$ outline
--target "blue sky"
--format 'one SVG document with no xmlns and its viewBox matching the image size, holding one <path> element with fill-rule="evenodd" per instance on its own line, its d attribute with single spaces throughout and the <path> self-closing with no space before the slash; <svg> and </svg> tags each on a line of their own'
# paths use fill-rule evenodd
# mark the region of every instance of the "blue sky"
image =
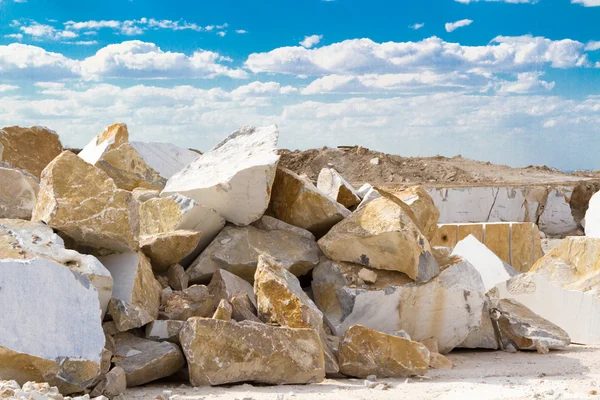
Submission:
<svg viewBox="0 0 600 400">
<path fill-rule="evenodd" d="M 600 37 L 600 0 L 423 0 L 415 1 L 351 0 L 259 1 L 176 1 L 106 0 L 102 2 L 31 0 L 0 0 L 0 125 L 45 125 L 59 133 L 64 144 L 81 147 L 106 126 L 119 120 L 127 123 L 133 140 L 166 141 L 206 150 L 239 125 L 280 124 L 280 147 L 299 148 L 360 144 L 373 149 L 409 156 L 456 155 L 512 165 L 544 164 L 563 169 L 600 169 Z"/>
</svg>

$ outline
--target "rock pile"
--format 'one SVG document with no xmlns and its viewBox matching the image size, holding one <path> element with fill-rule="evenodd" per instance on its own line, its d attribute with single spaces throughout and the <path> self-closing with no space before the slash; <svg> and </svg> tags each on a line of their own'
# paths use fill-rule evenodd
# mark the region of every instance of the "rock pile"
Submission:
<svg viewBox="0 0 600 400">
<path fill-rule="evenodd" d="M 0 174 L 4 189 L 0 195 L 0 315 L 0 398 L 31 392 L 38 398 L 59 399 L 64 395 L 81 394 L 113 399 L 128 388 L 171 376 L 186 377 L 194 386 L 252 382 L 282 384 L 321 382 L 326 376 L 390 377 L 426 374 L 428 368 L 452 368 L 452 362 L 443 355 L 458 347 L 546 351 L 570 345 L 569 335 L 584 342 L 598 340 L 593 328 L 599 313 L 594 294 L 586 291 L 596 286 L 598 239 L 572 240 L 539 261 L 529 273 L 521 275 L 471 235 L 453 249 L 432 247 L 440 214 L 430 196 L 419 186 L 392 194 L 378 188 L 354 189 L 334 168 L 323 169 L 317 184 L 278 165 L 278 127 L 242 127 L 203 156 L 168 144 L 130 142 L 125 124 L 113 124 L 91 141 L 79 155 L 63 150 L 55 133 L 42 128 L 3 128 L 0 141 L 4 149 Z M 558 318 L 546 295 L 574 303 L 583 300 L 596 314 L 582 326 L 580 315 L 567 311 Z M 40 386 L 29 381 L 48 382 Z"/>
</svg>

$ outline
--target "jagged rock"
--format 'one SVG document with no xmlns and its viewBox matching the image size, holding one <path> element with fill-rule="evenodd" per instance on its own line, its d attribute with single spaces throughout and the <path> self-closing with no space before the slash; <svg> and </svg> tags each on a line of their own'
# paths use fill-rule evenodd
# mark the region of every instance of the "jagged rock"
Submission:
<svg viewBox="0 0 600 400">
<path fill-rule="evenodd" d="M 109 371 L 104 377 L 100 383 L 93 389 L 90 395 L 94 397 L 104 395 L 109 398 L 113 399 L 112 398 L 121 394 L 125 392 L 127 385 L 126 374 L 123 368 L 116 366 Z"/>
<path fill-rule="evenodd" d="M 297 384 L 319 382 L 323 380 L 325 375 L 323 352 L 317 332 L 312 329 L 294 329 L 283 327 L 275 327 L 258 323 L 227 321 L 203 318 L 191 318 L 185 324 L 180 334 L 180 341 L 189 366 L 190 380 L 193 386 L 214 385 L 238 382 L 256 382 L 270 384 Z"/>
<path fill-rule="evenodd" d="M 102 157 L 105 153 L 116 148 L 125 143 L 127 143 L 129 138 L 127 126 L 123 123 L 116 123 L 106 128 L 103 132 L 99 134 L 86 145 L 78 155 L 81 159 L 94 166 Z"/>
<path fill-rule="evenodd" d="M 161 319 L 178 320 L 184 321 L 194 316 L 203 317 L 209 317 L 213 315 L 217 304 L 206 286 L 202 285 L 194 285 L 183 291 L 179 292 L 173 292 L 161 305 Z"/>
<path fill-rule="evenodd" d="M 145 337 L 150 340 L 159 341 L 167 341 L 179 344 L 179 333 L 182 328 L 184 324 L 184 321 L 174 320 L 157 320 L 146 325 L 145 330 Z"/>
<path fill-rule="evenodd" d="M 151 261 L 152 267 L 155 272 L 163 272 L 167 270 L 169 266 L 179 262 L 196 249 L 202 237 L 202 232 L 186 230 L 175 230 L 175 231 L 140 237 L 140 247 L 142 251 Z"/>
<path fill-rule="evenodd" d="M 175 290 L 181 291 L 187 289 L 189 280 L 189 278 L 182 266 L 179 264 L 172 264 L 168 269 L 168 280 L 169 286 Z"/>
<path fill-rule="evenodd" d="M 25 382 L 22 388 L 14 381 L 0 381 L 0 398 L 4 399 L 29 400 L 63 400 L 65 399 L 56 386 L 51 386 L 47 383 Z"/>
<path fill-rule="evenodd" d="M 495 330 L 490 317 L 490 299 L 486 294 L 482 312 L 480 326 L 472 329 L 466 339 L 461 344 L 456 347 L 461 348 L 470 348 L 489 349 L 498 350 L 498 344 Z"/>
<path fill-rule="evenodd" d="M 421 232 L 427 239 L 428 241 L 432 241 L 435 235 L 440 214 L 432 198 L 422 186 L 416 186 L 392 194 L 394 195 L 410 207 L 416 217 L 414 221 Z"/>
<path fill-rule="evenodd" d="M 359 283 L 358 273 L 363 267 L 359 265 L 324 259 L 313 271 L 312 288 L 315 302 L 324 315 L 326 322 L 336 336 L 342 336 L 351 325 L 361 325 L 379 331 L 390 334 L 402 329 L 406 331 L 414 341 L 418 341 L 433 337 L 437 339 L 441 353 L 446 353 L 464 341 L 472 330 L 480 325 L 485 292 L 480 274 L 466 261 L 456 260 L 428 283 L 414 282 L 404 274 L 393 271 L 378 271 L 378 279 L 374 284 Z"/>
<path fill-rule="evenodd" d="M 315 241 L 290 230 L 277 230 L 265 231 L 252 226 L 240 227 L 226 226 L 213 241 L 190 266 L 186 271 L 190 277 L 190 282 L 206 282 L 217 269 L 225 269 L 251 282 L 253 281 L 259 254 L 265 254 L 270 255 L 280 260 L 282 264 L 296 276 L 304 275 L 317 264 L 321 253 Z"/>
<path fill-rule="evenodd" d="M 236 296 L 242 296 L 247 295 L 253 307 L 256 307 L 257 304 L 254 292 L 253 286 L 243 279 L 223 269 L 218 269 L 213 275 L 208 287 L 210 295 L 217 301 L 224 300 L 228 300 Z"/>
<path fill-rule="evenodd" d="M 132 195 L 138 202 L 143 203 L 147 201 L 152 199 L 157 198 L 160 196 L 160 190 L 137 188 L 132 191 Z"/>
<path fill-rule="evenodd" d="M 377 279 L 377 273 L 374 271 L 367 268 L 362 268 L 358 273 L 358 277 L 364 281 L 366 283 L 375 283 Z"/>
<path fill-rule="evenodd" d="M 323 314 L 303 290 L 297 278 L 283 267 L 272 257 L 260 255 L 254 281 L 254 289 L 257 299 L 259 317 L 267 323 L 280 325 L 292 328 L 311 328 L 316 330 L 319 334 L 324 352 L 326 373 L 333 374 L 340 372 L 336 357 L 328 346 L 326 338 L 327 336 L 323 327 Z"/>
<path fill-rule="evenodd" d="M 518 274 L 512 267 L 504 262 L 487 247 L 478 240 L 472 235 L 469 236 L 457 243 L 451 255 L 460 257 L 468 261 L 473 266 L 474 266 L 481 275 L 486 292 L 495 287 L 496 284 L 503 282 Z"/>
<path fill-rule="evenodd" d="M 566 347 L 571 343 L 568 334 L 564 330 L 552 323 L 536 314 L 515 300 L 509 299 L 500 299 L 498 300 L 492 300 L 492 308 L 490 311 L 493 323 L 499 336 L 498 341 L 502 349 L 510 351 L 523 350 L 537 350 L 541 353 L 547 353 L 549 349 L 561 349 Z"/>
<path fill-rule="evenodd" d="M 352 186 L 333 168 L 323 168 L 318 175 L 317 184 L 317 188 L 322 192 L 342 205 L 347 208 L 357 205 L 361 200 L 360 198 Z"/>
<path fill-rule="evenodd" d="M 248 295 L 244 294 L 237 294 L 232 297 L 230 301 L 232 308 L 232 319 L 238 322 L 246 321 L 250 321 L 259 323 L 263 323 L 257 316 L 255 307 L 250 300 Z"/>
<path fill-rule="evenodd" d="M 584 237 L 566 237 L 559 247 L 553 249 L 533 266 L 530 272 L 515 276 L 504 283 L 497 284 L 499 298 L 510 298 L 518 301 L 535 313 L 565 330 L 573 343 L 588 344 L 600 344 L 600 331 L 596 328 L 600 322 L 600 285 L 600 239 Z"/>
<path fill-rule="evenodd" d="M 115 335 L 116 351 L 113 361 L 116 367 L 121 367 L 125 371 L 127 387 L 132 387 L 144 384 L 162 378 L 172 375 L 184 366 L 185 362 L 182 352 L 177 345 L 169 342 L 157 342 L 150 340 L 137 337 L 129 333 L 124 332 Z"/>
<path fill-rule="evenodd" d="M 214 319 L 223 320 L 228 321 L 232 319 L 233 308 L 230 302 L 224 299 L 222 299 L 217 307 L 216 311 L 215 312 L 212 317 Z"/>
<path fill-rule="evenodd" d="M 28 128 L 15 126 L 0 128 L 0 160 L 7 163 L 11 166 L 28 172 L 37 178 L 39 178 L 43 169 L 57 156 L 63 151 L 58 135 L 54 132 L 44 127 L 34 126 Z"/>
<path fill-rule="evenodd" d="M 63 265 L 77 273 L 86 276 L 97 290 L 103 317 L 112 293 L 113 280 L 109 272 L 96 257 L 79 253 L 73 250 L 65 249 L 64 241 L 49 227 L 41 223 L 11 219 L 0 219 L 0 259 L 15 259 L 24 260 L 39 257 L 51 260 Z"/>
<path fill-rule="evenodd" d="M 356 191 L 357 195 L 361 198 L 361 201 L 366 195 L 373 187 L 371 184 L 367 183 L 365 183 Z"/>
<path fill-rule="evenodd" d="M 174 145 L 170 143 L 156 142 L 148 142 L 130 141 L 131 145 L 149 166 L 165 179 L 168 179 L 201 156 L 200 154 L 194 151 Z"/>
<path fill-rule="evenodd" d="M 30 219 L 35 206 L 39 188 L 39 179 L 26 171 L 11 167 L 11 166 L 0 161 L 0 218 Z"/>
<path fill-rule="evenodd" d="M 373 187 L 371 186 L 366 192 L 363 196 L 361 201 L 355 210 L 359 210 L 366 206 L 367 204 L 376 199 L 381 197 L 381 191 L 382 190 L 377 187 Z"/>
<path fill-rule="evenodd" d="M 438 273 L 438 265 L 433 255 L 428 241 L 421 233 L 413 221 L 414 215 L 408 206 L 390 194 L 369 203 L 361 209 L 356 211 L 333 227 L 318 243 L 324 254 L 330 259 L 356 263 L 369 267 L 386 270 L 395 270 L 407 274 L 412 280 L 427 281 Z"/>
<path fill-rule="evenodd" d="M 167 197 L 152 199 L 142 204 L 140 208 L 140 235 L 152 235 L 174 231 L 179 229 L 196 231 L 204 233 L 203 234 L 195 250 L 181 261 L 182 266 L 187 267 L 213 240 L 224 227 L 226 221 L 215 210 L 201 205 L 192 199 L 184 196 L 176 195 Z"/>
<path fill-rule="evenodd" d="M 263 127 L 242 127 L 169 179 L 162 195 L 180 194 L 191 198 L 205 206 L 214 209 L 228 221 L 238 225 L 248 225 L 261 217 L 268 205 L 276 167 L 279 160 L 276 150 L 279 133 L 277 125 Z"/>
<path fill-rule="evenodd" d="M 270 216 L 265 215 L 251 225 L 257 228 L 265 231 L 284 230 L 290 231 L 310 240 L 315 240 L 315 236 L 311 232 L 307 230 L 287 223 Z"/>
<path fill-rule="evenodd" d="M 317 189 L 308 178 L 300 176 L 285 168 L 277 168 L 271 198 L 267 214 L 292 225 L 306 229 L 319 237 L 326 233 L 334 225 L 350 214 L 349 210 Z"/>
<path fill-rule="evenodd" d="M 421 375 L 427 372 L 430 359 L 430 352 L 423 344 L 400 337 L 380 332 L 358 325 L 354 325 L 349 328 L 344 335 L 339 350 L 339 360 L 340 370 L 343 374 L 355 377 L 364 378 L 373 375 L 380 377 L 395 377 L 417 375 Z"/>
<path fill-rule="evenodd" d="M 429 366 L 435 369 L 452 369 L 453 365 L 451 361 L 446 357 L 440 354 L 436 338 L 429 338 L 421 341 L 421 343 L 429 349 L 430 355 Z"/>
<path fill-rule="evenodd" d="M 130 252 L 101 257 L 100 260 L 111 273 L 114 281 L 112 297 L 108 308 L 118 330 L 124 331 L 145 325 L 158 317 L 161 287 L 154 277 L 150 263 L 146 257 L 140 252 Z"/>
<path fill-rule="evenodd" d="M 51 260 L 43 258 L 34 258 L 27 260 L 5 259 L 0 261 L 0 302 L 2 309 L 0 316 L 0 377 L 22 383 L 29 381 L 45 381 L 58 388 L 65 394 L 83 391 L 96 377 L 100 370 L 100 365 L 105 339 L 101 324 L 101 311 L 98 293 L 87 277 Z"/>
<path fill-rule="evenodd" d="M 106 249 L 119 252 L 137 248 L 139 227 L 138 215 L 139 211 L 138 202 L 134 200 L 130 192 L 118 189 L 112 180 L 105 173 L 90 165 L 69 151 L 64 151 L 45 168 L 42 174 L 38 200 L 31 219 L 43 222 L 74 240 L 79 246 L 87 246 L 97 249 Z"/>
</svg>

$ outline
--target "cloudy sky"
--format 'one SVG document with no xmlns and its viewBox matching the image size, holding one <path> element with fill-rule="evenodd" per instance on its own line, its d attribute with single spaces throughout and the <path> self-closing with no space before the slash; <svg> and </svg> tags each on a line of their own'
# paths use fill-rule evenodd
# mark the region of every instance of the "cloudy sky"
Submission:
<svg viewBox="0 0 600 400">
<path fill-rule="evenodd" d="M 600 169 L 600 0 L 305 0 L 297 1 L 263 0 L 254 2 L 239 0 L 104 0 L 100 2 L 61 0 L 0 0 L 0 125 L 44 125 L 58 132 L 65 145 L 80 147 L 114 121 L 126 122 L 133 140 L 166 141 L 206 151 L 238 126 L 278 123 L 281 132 L 280 147 L 299 148 L 360 144 L 373 149 L 404 155 L 457 155 L 516 166 L 544 164 L 563 169 Z"/>
</svg>

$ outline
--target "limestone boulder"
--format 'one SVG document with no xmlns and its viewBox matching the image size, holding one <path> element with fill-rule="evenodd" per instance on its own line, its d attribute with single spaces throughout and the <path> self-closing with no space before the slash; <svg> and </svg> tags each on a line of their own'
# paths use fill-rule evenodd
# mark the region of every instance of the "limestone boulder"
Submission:
<svg viewBox="0 0 600 400">
<path fill-rule="evenodd" d="M 159 341 L 167 341 L 179 344 L 179 333 L 182 328 L 184 324 L 184 321 L 174 320 L 157 320 L 146 325 L 145 330 L 145 337 L 150 340 Z"/>
<path fill-rule="evenodd" d="M 365 378 L 371 375 L 379 377 L 399 377 L 425 374 L 428 370 L 430 359 L 430 353 L 427 347 L 421 343 L 412 341 L 401 337 L 380 332 L 358 325 L 354 325 L 347 330 L 340 344 L 339 353 L 340 371 L 346 375 L 361 378 Z"/>
<path fill-rule="evenodd" d="M 373 187 L 371 184 L 367 183 L 365 183 L 356 191 L 357 195 L 361 198 L 361 201 L 366 195 Z"/>
<path fill-rule="evenodd" d="M 267 323 L 280 325 L 292 328 L 311 328 L 318 332 L 324 352 L 326 373 L 334 374 L 339 372 L 337 358 L 327 344 L 327 337 L 323 324 L 323 314 L 303 290 L 297 278 L 281 265 L 272 257 L 260 255 L 254 281 L 254 289 L 257 299 L 259 317 Z"/>
<path fill-rule="evenodd" d="M 152 267 L 155 272 L 163 272 L 167 270 L 170 265 L 180 262 L 182 260 L 196 249 L 202 237 L 202 232 L 186 230 L 175 230 L 175 231 L 140 237 L 140 246 L 141 250 L 151 261 Z"/>
<path fill-rule="evenodd" d="M 172 264 L 168 269 L 168 281 L 169 285 L 172 289 L 181 291 L 187 289 L 189 281 L 189 277 L 181 265 L 177 264 Z"/>
<path fill-rule="evenodd" d="M 58 136 L 55 132 L 44 127 L 34 126 L 28 128 L 15 126 L 0 128 L 0 148 L 2 148 L 0 160 L 15 168 L 26 171 L 35 177 L 39 178 L 43 169 L 56 157 L 64 150 Z"/>
<path fill-rule="evenodd" d="M 98 293 L 87 277 L 56 262 L 45 258 L 35 258 L 26 260 L 6 259 L 0 260 L 0 302 L 2 309 L 0 316 L 0 375 L 3 379 L 14 380 L 21 384 L 30 381 L 46 382 L 58 387 L 62 394 L 68 394 L 83 391 L 100 374 L 100 364 L 105 342 L 105 338 L 101 323 L 101 310 Z"/>
<path fill-rule="evenodd" d="M 585 214 L 585 235 L 589 237 L 596 238 L 600 238 L 600 192 L 596 192 L 590 199 L 588 204 L 588 208 Z"/>
<path fill-rule="evenodd" d="M 247 225 L 260 218 L 268 206 L 274 177 L 279 158 L 276 151 L 279 132 L 276 125 L 262 127 L 242 127 L 169 179 L 162 193 L 163 196 L 180 194 L 193 199 L 202 205 L 215 210 L 228 221 L 238 225 Z"/>
<path fill-rule="evenodd" d="M 9 164 L 0 162 L 0 218 L 30 219 L 35 206 L 39 189 L 39 179 L 26 171 L 11 167 Z"/>
<path fill-rule="evenodd" d="M 216 385 L 239 382 L 253 382 L 269 384 L 299 384 L 321 382 L 325 376 L 323 352 L 318 334 L 314 329 L 296 329 L 284 327 L 276 327 L 258 323 L 227 321 L 204 318 L 191 318 L 185 324 L 180 334 L 181 344 L 188 363 L 191 383 L 195 386 Z"/>
<path fill-rule="evenodd" d="M 377 187 L 374 187 L 370 186 L 363 195 L 361 201 L 357 207 L 356 210 L 358 210 L 362 208 L 372 201 L 376 199 L 381 197 L 381 189 Z"/>
<path fill-rule="evenodd" d="M 115 335 L 116 352 L 113 361 L 116 367 L 120 367 L 125 371 L 126 383 L 127 387 L 133 387 L 157 380 L 174 374 L 184 366 L 185 360 L 181 351 L 177 345 L 169 342 L 158 342 L 146 339 L 140 338 L 129 333 L 124 332 Z"/>
<path fill-rule="evenodd" d="M 81 159 L 94 166 L 102 157 L 106 153 L 129 141 L 129 136 L 126 124 L 122 123 L 116 123 L 106 128 L 103 132 L 99 134 L 86 145 L 78 155 Z"/>
<path fill-rule="evenodd" d="M 472 329 L 465 340 L 461 344 L 456 347 L 460 348 L 485 349 L 498 350 L 498 340 L 496 336 L 496 331 L 492 322 L 490 312 L 490 298 L 486 294 L 482 312 L 480 325 Z"/>
<path fill-rule="evenodd" d="M 45 168 L 42 174 L 37 204 L 33 212 L 32 220 L 43 222 L 75 241 L 77 245 L 119 252 L 136 249 L 138 244 L 139 222 L 139 204 L 128 191 L 118 189 L 110 177 L 95 167 L 86 163 L 70 151 L 64 151 Z"/>
<path fill-rule="evenodd" d="M 320 172 L 317 179 L 317 188 L 322 192 L 342 205 L 347 208 L 357 205 L 362 200 L 354 189 L 334 168 L 323 168 Z"/>
<path fill-rule="evenodd" d="M 437 274 L 439 269 L 427 239 L 420 231 L 414 221 L 414 215 L 408 206 L 401 201 L 390 195 L 386 195 L 367 204 L 336 225 L 324 236 L 318 242 L 321 249 L 328 258 L 338 261 L 352 262 L 373 268 L 403 272 L 413 280 L 422 281 L 427 281 Z"/>
<path fill-rule="evenodd" d="M 171 143 L 155 142 L 150 142 L 130 141 L 131 145 L 147 164 L 163 178 L 168 179 L 201 156 L 201 154 L 195 151 L 180 147 Z"/>
<path fill-rule="evenodd" d="M 315 241 L 294 231 L 285 229 L 264 230 L 251 226 L 242 227 L 226 226 L 186 271 L 190 277 L 190 282 L 205 282 L 209 280 L 214 272 L 220 269 L 224 269 L 247 280 L 252 283 L 260 254 L 269 255 L 277 259 L 292 273 L 297 276 L 303 275 L 310 271 L 319 261 L 321 252 Z"/>
<path fill-rule="evenodd" d="M 409 206 L 416 218 L 414 221 L 424 236 L 431 242 L 435 235 L 440 214 L 432 198 L 422 186 L 415 186 L 392 194 Z"/>
<path fill-rule="evenodd" d="M 228 321 L 232 319 L 233 308 L 230 302 L 226 300 L 222 299 L 219 303 L 215 312 L 212 317 L 214 319 L 223 320 Z"/>
<path fill-rule="evenodd" d="M 214 274 L 207 288 L 211 297 L 215 299 L 215 301 L 225 300 L 229 300 L 237 296 L 246 296 L 254 308 L 257 304 L 253 286 L 243 279 L 223 269 L 217 269 Z"/>
<path fill-rule="evenodd" d="M 267 214 L 292 225 L 306 229 L 319 237 L 326 233 L 333 226 L 344 218 L 350 215 L 350 211 L 339 203 L 322 192 L 313 185 L 308 178 L 300 176 L 285 168 L 278 168 L 273 185 L 271 200 Z"/>
<path fill-rule="evenodd" d="M 130 329 L 143 326 L 156 319 L 159 311 L 161 286 L 155 278 L 149 260 L 142 252 L 130 252 L 101 257 L 100 260 L 110 272 L 113 278 L 113 292 L 108 309 L 119 331 L 126 331 Z"/>
<path fill-rule="evenodd" d="M 327 324 L 335 335 L 342 336 L 352 325 L 359 325 L 385 333 L 392 334 L 400 330 L 405 330 L 413 340 L 418 341 L 433 337 L 437 340 L 440 352 L 445 354 L 465 340 L 471 331 L 481 323 L 485 292 L 481 276 L 474 267 L 464 260 L 457 260 L 428 282 L 414 282 L 406 275 L 398 272 L 381 270 L 377 272 L 378 277 L 375 283 L 369 284 L 357 277 L 363 266 L 324 259 L 313 271 L 312 289 L 315 303 L 323 313 Z"/>
<path fill-rule="evenodd" d="M 161 311 L 160 315 L 161 319 L 176 320 L 184 321 L 192 317 L 208 317 L 212 316 L 218 303 L 211 295 L 207 287 L 203 285 L 194 285 L 183 291 L 175 291 L 161 302 Z"/>
<path fill-rule="evenodd" d="M 256 307 L 252 303 L 248 295 L 242 294 L 235 294 L 230 300 L 232 307 L 232 319 L 238 322 L 247 321 L 262 323 L 262 321 L 257 317 Z"/>
<path fill-rule="evenodd" d="M 101 381 L 92 391 L 90 395 L 94 397 L 99 396 L 105 396 L 111 399 L 125 392 L 127 386 L 126 383 L 126 373 L 122 368 L 117 366 L 113 368 L 105 375 Z"/>
<path fill-rule="evenodd" d="M 132 191 L 132 195 L 138 202 L 143 203 L 151 199 L 160 197 L 160 192 L 159 190 L 149 189 L 137 188 L 133 190 Z"/>
</svg>

